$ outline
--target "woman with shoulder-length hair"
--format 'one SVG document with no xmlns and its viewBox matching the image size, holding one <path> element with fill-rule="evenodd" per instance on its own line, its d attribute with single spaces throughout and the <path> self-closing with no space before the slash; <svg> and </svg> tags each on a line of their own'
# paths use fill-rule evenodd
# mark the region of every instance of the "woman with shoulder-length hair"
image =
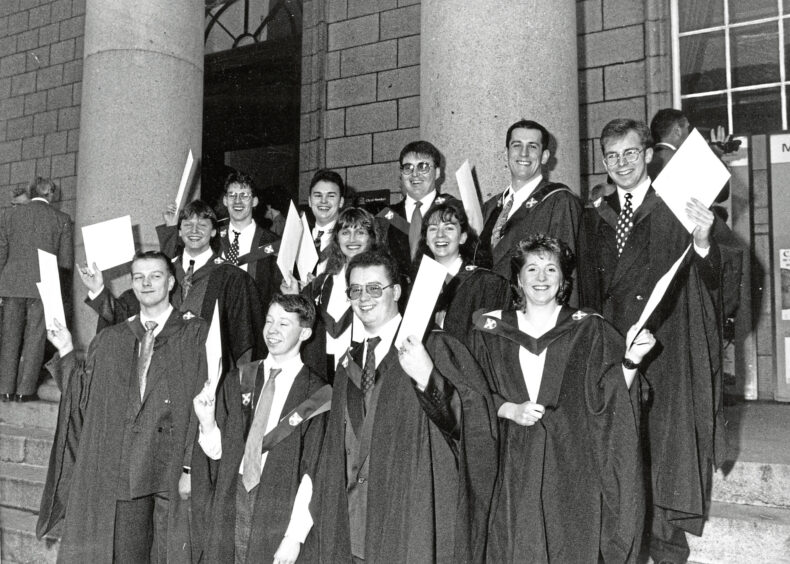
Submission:
<svg viewBox="0 0 790 564">
<path fill-rule="evenodd" d="M 632 386 L 639 363 L 656 342 L 649 330 L 629 330 L 630 349 L 625 347 L 623 337 L 601 316 L 588 311 L 577 311 L 567 306 L 575 257 L 565 243 L 540 233 L 520 242 L 512 259 L 513 278 L 519 285 L 514 309 L 476 313 L 471 347 L 485 374 L 498 411 L 500 434 L 500 468 L 489 521 L 488 562 L 545 562 L 572 563 L 634 561 L 638 553 L 644 508 L 638 429 L 638 385 Z"/>
</svg>

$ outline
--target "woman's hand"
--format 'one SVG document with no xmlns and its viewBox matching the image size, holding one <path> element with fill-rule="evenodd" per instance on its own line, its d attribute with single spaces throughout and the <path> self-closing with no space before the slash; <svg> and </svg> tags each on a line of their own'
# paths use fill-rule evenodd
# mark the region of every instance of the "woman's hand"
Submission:
<svg viewBox="0 0 790 564">
<path fill-rule="evenodd" d="M 538 422 L 543 416 L 545 412 L 545 407 L 539 404 L 529 401 L 519 404 L 506 402 L 498 409 L 498 417 L 509 419 L 522 426 L 531 426 Z"/>
</svg>

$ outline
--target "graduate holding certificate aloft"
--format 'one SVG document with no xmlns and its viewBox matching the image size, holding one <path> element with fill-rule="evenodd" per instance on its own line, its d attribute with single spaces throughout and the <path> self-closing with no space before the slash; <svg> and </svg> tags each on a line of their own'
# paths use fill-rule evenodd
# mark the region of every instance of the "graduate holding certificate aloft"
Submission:
<svg viewBox="0 0 790 564">
<path fill-rule="evenodd" d="M 364 326 L 362 342 L 354 343 L 338 364 L 328 425 L 324 440 L 310 512 L 315 515 L 319 562 L 483 562 L 489 505 L 496 473 L 496 417 L 483 374 L 466 348 L 448 333 L 432 331 L 423 343 L 420 335 L 409 335 L 395 348 L 401 320 L 397 305 L 401 292 L 395 259 L 386 254 L 367 252 L 353 257 L 347 266 L 348 296 L 353 310 Z"/>
<path fill-rule="evenodd" d="M 478 235 L 470 225 L 461 200 L 437 198 L 433 206 L 427 211 L 424 219 L 414 269 L 416 273 L 423 256 L 431 257 L 447 269 L 447 278 L 436 305 L 434 318 L 437 326 L 463 342 L 467 342 L 471 331 L 473 313 L 479 309 L 491 310 L 503 308 L 511 302 L 510 281 L 488 269 L 491 264 L 491 254 L 481 245 Z"/>
<path fill-rule="evenodd" d="M 626 351 L 621 335 L 598 314 L 574 310 L 565 305 L 570 294 L 574 257 L 565 243 L 538 233 L 519 243 L 512 260 L 513 277 L 519 286 L 516 310 L 476 313 L 472 349 L 486 375 L 498 410 L 500 437 L 500 471 L 492 505 L 487 554 L 488 562 L 545 562 L 570 563 L 634 561 L 638 553 L 643 511 L 643 494 L 638 431 L 638 383 L 634 383 L 637 365 L 656 342 L 652 335 L 644 329 Z M 629 342 L 637 332 L 636 325 L 629 333 Z"/>
</svg>

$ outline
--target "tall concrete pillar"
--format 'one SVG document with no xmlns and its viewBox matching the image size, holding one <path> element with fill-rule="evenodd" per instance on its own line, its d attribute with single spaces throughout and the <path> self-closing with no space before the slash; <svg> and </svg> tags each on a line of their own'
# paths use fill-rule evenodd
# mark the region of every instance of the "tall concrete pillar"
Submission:
<svg viewBox="0 0 790 564">
<path fill-rule="evenodd" d="M 576 19 L 576 1 L 570 0 L 421 0 L 420 117 L 421 136 L 437 145 L 447 158 L 445 191 L 457 194 L 455 171 L 467 157 L 474 166 L 483 198 L 504 191 L 510 180 L 505 153 L 505 137 L 508 126 L 522 117 L 540 122 L 557 138 L 556 163 L 549 177 L 567 184 L 578 193 L 580 170 L 579 118 Z"/>
<path fill-rule="evenodd" d="M 135 2 L 109 2 L 105 0 L 87 0 L 86 9 L 82 95 L 78 166 L 76 228 L 75 239 L 77 260 L 84 260 L 84 248 L 79 227 L 130 214 L 141 247 L 146 250 L 158 248 L 154 226 L 162 221 L 162 211 L 175 197 L 188 150 L 198 159 L 201 151 L 203 92 L 203 57 L 204 3 L 193 0 L 139 0 Z M 75 280 L 75 319 L 80 342 L 85 345 L 94 335 L 96 316 L 81 303 L 86 294 L 79 280 Z M 129 279 L 113 285 L 119 291 Z"/>
</svg>

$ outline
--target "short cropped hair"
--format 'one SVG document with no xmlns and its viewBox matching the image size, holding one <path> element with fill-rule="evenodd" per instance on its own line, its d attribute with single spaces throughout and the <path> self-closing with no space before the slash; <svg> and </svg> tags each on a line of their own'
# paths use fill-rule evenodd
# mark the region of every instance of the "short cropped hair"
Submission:
<svg viewBox="0 0 790 564">
<path fill-rule="evenodd" d="M 28 194 L 30 198 L 41 197 L 46 197 L 51 194 L 53 194 L 57 189 L 57 184 L 51 179 L 38 176 L 30 184 L 28 188 Z"/>
<path fill-rule="evenodd" d="M 313 329 L 316 317 L 316 311 L 312 300 L 300 294 L 284 294 L 277 292 L 271 297 L 270 305 L 277 304 L 281 306 L 286 312 L 298 314 L 299 323 L 300 327 Z"/>
<path fill-rule="evenodd" d="M 545 150 L 549 149 L 550 135 L 547 129 L 536 121 L 525 119 L 523 118 L 514 123 L 508 128 L 506 136 L 506 148 L 508 148 L 512 136 L 512 132 L 516 129 L 522 128 L 525 129 L 532 129 L 540 131 L 541 135 L 541 141 L 542 149 Z"/>
<path fill-rule="evenodd" d="M 430 142 L 421 140 L 411 142 L 404 146 L 399 155 L 399 164 L 402 165 L 405 157 L 411 153 L 422 156 L 429 157 L 433 162 L 435 168 L 441 167 L 441 154 L 437 148 Z"/>
<path fill-rule="evenodd" d="M 183 207 L 179 215 L 177 227 L 180 229 L 182 221 L 189 219 L 195 215 L 199 219 L 210 219 L 212 223 L 212 228 L 216 230 L 218 223 L 216 214 L 211 206 L 202 200 L 194 200 Z"/>
<path fill-rule="evenodd" d="M 310 183 L 309 192 L 310 194 L 314 186 L 319 182 L 323 181 L 332 183 L 338 186 L 340 194 L 340 197 L 345 198 L 346 188 L 345 184 L 340 174 L 335 171 L 328 169 L 319 169 L 313 176 Z"/>
<path fill-rule="evenodd" d="M 232 184 L 238 184 L 243 187 L 246 187 L 250 189 L 253 197 L 257 197 L 257 190 L 253 178 L 249 175 L 240 171 L 231 171 L 226 178 L 223 192 L 226 193 Z"/>
<path fill-rule="evenodd" d="M 685 115 L 682 111 L 672 108 L 664 108 L 657 112 L 651 121 L 650 128 L 652 138 L 654 142 L 659 142 L 665 139 L 669 134 L 674 126 L 680 123 L 682 120 L 687 119 Z"/>
<path fill-rule="evenodd" d="M 349 286 L 351 272 L 356 268 L 383 266 L 389 278 L 389 284 L 400 283 L 399 271 L 397 263 L 393 257 L 388 253 L 381 251 L 366 251 L 355 256 L 350 260 L 346 269 L 346 282 Z"/>
<path fill-rule="evenodd" d="M 572 275 L 575 265 L 575 255 L 564 241 L 541 233 L 537 233 L 530 236 L 518 243 L 511 259 L 511 280 L 516 281 L 527 260 L 527 255 L 532 254 L 542 255 L 547 254 L 554 256 L 559 263 L 561 273 L 563 277 L 563 281 L 557 293 L 556 300 L 560 305 L 566 305 L 571 293 L 573 282 Z M 514 306 L 518 309 L 524 308 L 526 299 L 521 288 L 517 287 L 514 297 Z"/>
<path fill-rule="evenodd" d="M 628 118 L 619 118 L 610 121 L 604 127 L 601 133 L 600 143 L 602 154 L 606 153 L 605 144 L 610 140 L 619 139 L 627 135 L 630 131 L 634 131 L 639 135 L 640 141 L 643 147 L 648 147 L 652 145 L 652 140 L 649 128 L 644 122 Z"/>
<path fill-rule="evenodd" d="M 163 252 L 156 250 L 152 250 L 148 251 L 137 251 L 132 259 L 130 267 L 130 273 L 132 270 L 135 262 L 141 260 L 159 260 L 163 262 L 169 275 L 175 277 L 175 269 L 172 260 Z"/>
</svg>

